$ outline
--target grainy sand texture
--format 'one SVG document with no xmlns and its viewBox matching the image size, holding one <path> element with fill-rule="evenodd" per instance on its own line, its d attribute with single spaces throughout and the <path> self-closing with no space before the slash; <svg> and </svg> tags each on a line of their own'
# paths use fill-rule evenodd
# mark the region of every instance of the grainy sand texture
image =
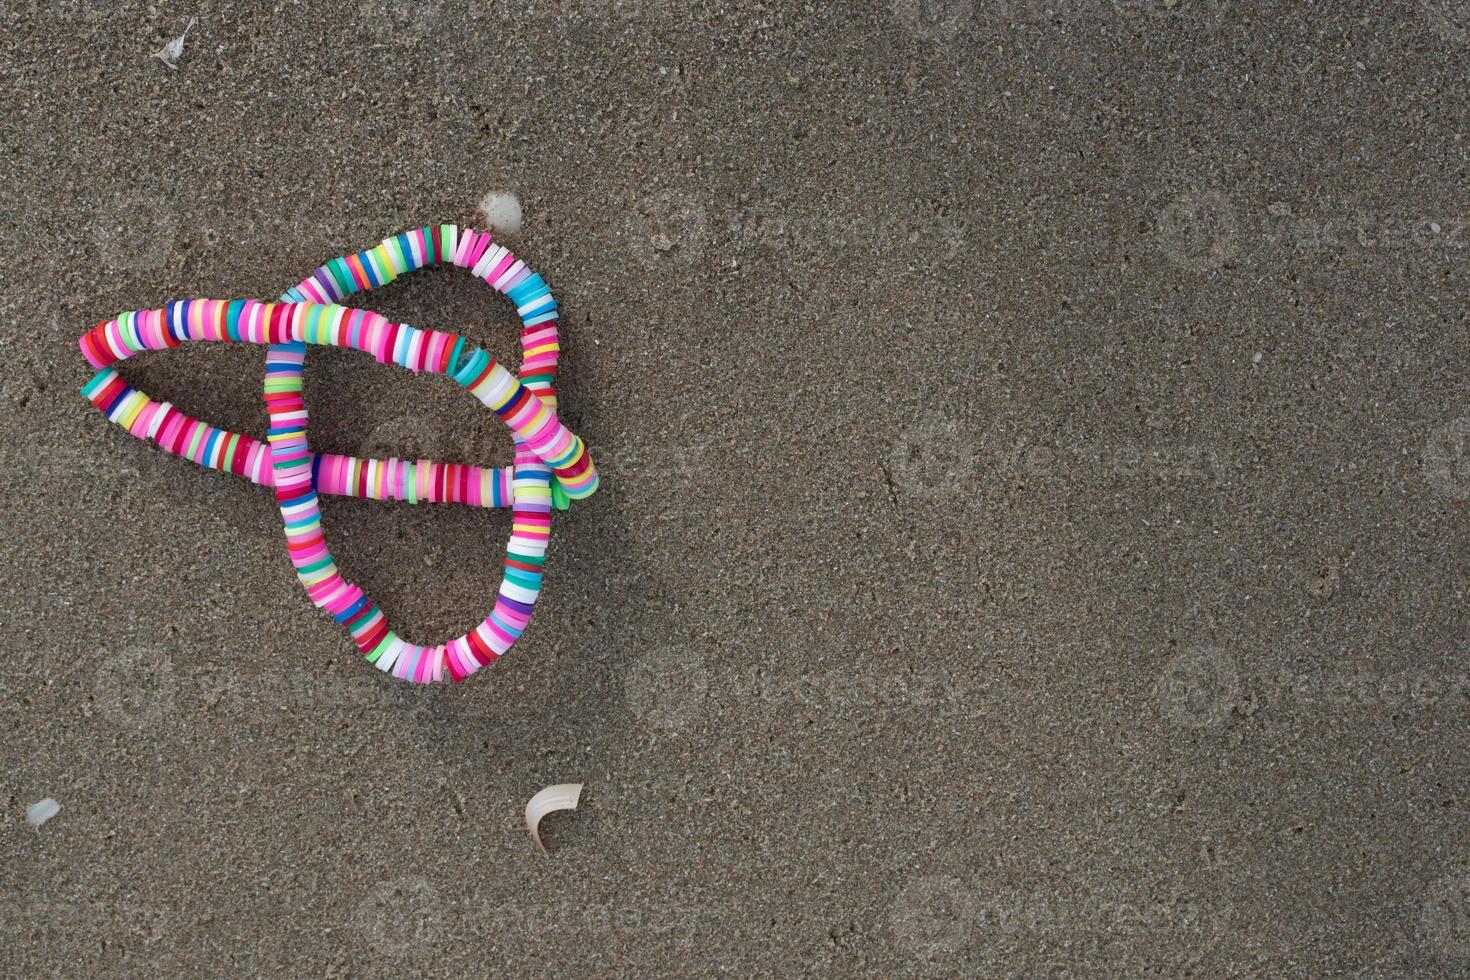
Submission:
<svg viewBox="0 0 1470 980">
<path fill-rule="evenodd" d="M 594 0 L 451 3 L 8 1 L 0 9 L 0 897 L 0 973 L 9 976 L 1464 976 L 1470 969 L 1470 658 L 1465 610 L 1470 552 L 1470 197 L 1470 5 L 1456 0 L 1315 4 L 1237 0 L 906 0 L 801 4 Z M 176 460 L 108 423 L 77 394 L 90 375 L 75 341 L 98 321 L 184 297 L 273 298 L 324 260 L 430 221 L 484 227 L 483 205 L 555 290 L 563 312 L 562 413 L 595 452 L 604 488 L 557 518 L 539 612 L 513 654 L 461 685 L 415 689 L 374 672 L 296 583 L 270 491 Z M 439 643 L 477 624 L 492 603 L 510 523 L 507 512 L 328 499 L 323 508 L 334 554 L 411 641 Z M 511 448 L 503 425 L 454 385 L 332 350 L 308 357 L 312 445 L 325 451 L 503 465 Z M 156 397 L 232 429 L 264 434 L 259 347 L 200 344 L 136 358 L 124 373 Z M 437 270 L 355 300 L 399 321 L 458 331 L 514 363 L 518 327 L 511 304 L 467 275 Z M 547 817 L 539 854 L 522 822 L 531 795 L 553 783 L 583 783 L 579 809 Z"/>
</svg>

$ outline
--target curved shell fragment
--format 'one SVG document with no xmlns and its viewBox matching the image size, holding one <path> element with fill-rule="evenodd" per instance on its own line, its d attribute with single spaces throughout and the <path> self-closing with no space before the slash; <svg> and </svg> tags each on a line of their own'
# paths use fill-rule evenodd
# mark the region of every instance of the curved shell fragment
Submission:
<svg viewBox="0 0 1470 980">
<path fill-rule="evenodd" d="M 577 808 L 583 784 L 557 784 L 546 788 L 534 795 L 526 805 L 525 818 L 528 831 L 539 849 L 546 854 L 546 848 L 539 834 L 539 822 L 548 814 L 559 811 Z"/>
</svg>

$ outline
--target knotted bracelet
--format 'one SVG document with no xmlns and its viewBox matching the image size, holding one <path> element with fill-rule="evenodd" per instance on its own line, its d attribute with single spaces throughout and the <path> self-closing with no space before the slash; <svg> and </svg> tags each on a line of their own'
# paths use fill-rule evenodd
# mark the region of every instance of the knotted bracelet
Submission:
<svg viewBox="0 0 1470 980">
<path fill-rule="evenodd" d="M 251 300 L 184 300 L 157 309 L 125 313 L 88 331 L 79 341 L 83 354 L 98 372 L 81 392 L 97 408 L 132 434 L 201 465 L 273 487 L 284 523 L 289 555 L 308 596 L 348 630 L 362 654 L 382 671 L 415 683 L 461 680 L 505 653 L 526 628 L 541 587 L 552 509 L 594 493 L 600 480 L 583 442 L 557 419 L 554 385 L 558 359 L 557 304 L 544 280 L 486 233 L 440 224 L 388 238 L 374 248 L 328 261 L 272 304 Z M 427 647 L 405 641 L 390 629 L 382 610 L 342 576 L 328 550 L 320 518 L 318 493 L 418 502 L 455 502 L 512 509 L 512 530 L 495 607 L 475 629 L 449 643 Z M 307 344 L 356 349 L 411 370 L 448 375 L 501 417 L 512 430 L 514 465 L 495 469 L 430 461 L 383 460 L 314 453 L 307 446 L 307 412 L 302 394 Z M 174 348 L 185 341 L 235 341 L 267 345 L 264 394 L 269 422 L 266 442 L 202 422 L 128 384 L 112 365 L 141 351 Z M 459 335 L 393 323 L 373 312 L 338 305 L 347 296 L 385 284 L 411 271 L 447 262 L 469 270 L 514 301 L 521 320 L 522 365 L 515 374 Z"/>
</svg>

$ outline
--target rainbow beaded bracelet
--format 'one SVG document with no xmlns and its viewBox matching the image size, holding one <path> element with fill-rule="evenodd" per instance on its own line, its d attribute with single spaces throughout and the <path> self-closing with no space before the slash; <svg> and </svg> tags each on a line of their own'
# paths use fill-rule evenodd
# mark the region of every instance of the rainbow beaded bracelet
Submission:
<svg viewBox="0 0 1470 980">
<path fill-rule="evenodd" d="M 553 385 L 557 364 L 557 305 L 546 283 L 488 234 L 442 224 L 388 238 L 372 249 L 331 260 L 282 296 L 281 302 L 193 300 L 170 303 L 161 309 L 125 313 L 81 337 L 81 352 L 98 372 L 81 392 L 92 404 L 130 432 L 194 462 L 274 487 L 296 573 L 314 602 L 346 627 L 368 661 L 396 677 L 418 683 L 462 679 L 505 653 L 526 628 L 540 590 L 553 506 L 589 496 L 598 488 L 599 476 L 582 441 L 558 421 Z M 478 627 L 450 643 L 427 647 L 405 641 L 390 629 L 381 610 L 339 572 L 327 548 L 320 518 L 318 493 L 398 500 L 512 507 L 512 530 L 495 607 Z M 356 349 L 411 370 L 449 375 L 500 416 L 512 430 L 514 466 L 492 469 L 428 461 L 381 460 L 313 453 L 306 443 L 307 410 L 301 393 L 307 344 Z M 128 385 L 112 365 L 141 351 L 174 348 L 185 341 L 247 341 L 267 346 L 264 394 L 270 423 L 266 442 L 204 423 Z M 461 336 L 391 322 L 376 313 L 337 305 L 342 299 L 423 267 L 447 262 L 468 269 L 514 301 L 522 321 L 523 364 L 515 375 Z"/>
</svg>

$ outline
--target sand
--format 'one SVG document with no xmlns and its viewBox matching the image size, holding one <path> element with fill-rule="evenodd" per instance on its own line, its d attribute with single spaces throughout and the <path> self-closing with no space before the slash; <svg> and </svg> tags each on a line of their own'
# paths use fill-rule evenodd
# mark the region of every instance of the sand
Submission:
<svg viewBox="0 0 1470 980">
<path fill-rule="evenodd" d="M 0 706 L 0 973 L 7 975 L 1463 975 L 1470 967 L 1466 617 L 1470 426 L 1464 284 L 1470 247 L 1465 175 L 1470 19 L 1456 3 L 1333 6 L 1146 0 L 687 5 L 658 0 L 474 4 L 10 3 L 1 11 L 0 508 Z M 77 393 L 90 374 L 74 342 L 97 321 L 180 297 L 273 297 L 323 260 L 426 221 L 475 224 L 490 193 L 515 195 L 522 228 L 506 240 L 549 279 L 565 312 L 561 404 L 600 462 L 604 489 L 557 520 L 543 603 L 514 654 L 462 686 L 419 690 L 379 677 L 295 583 L 269 492 L 168 457 L 104 421 Z M 410 639 L 437 643 L 477 623 L 498 584 L 506 514 L 333 500 L 324 509 L 335 553 Z M 503 464 L 509 443 L 495 419 L 454 387 L 334 351 L 309 358 L 313 444 L 322 449 Z M 203 418 L 262 434 L 259 350 L 203 346 L 137 358 L 128 376 Z M 467 277 L 442 271 L 392 285 L 365 302 L 397 319 L 458 331 L 511 359 L 516 325 L 509 304 Z M 526 800 L 547 784 L 584 783 L 580 809 L 546 818 L 542 856 L 521 823 Z M 196 18 L 173 69 L 154 56 Z M 40 827 L 25 812 L 47 797 L 61 809 Z"/>
</svg>

